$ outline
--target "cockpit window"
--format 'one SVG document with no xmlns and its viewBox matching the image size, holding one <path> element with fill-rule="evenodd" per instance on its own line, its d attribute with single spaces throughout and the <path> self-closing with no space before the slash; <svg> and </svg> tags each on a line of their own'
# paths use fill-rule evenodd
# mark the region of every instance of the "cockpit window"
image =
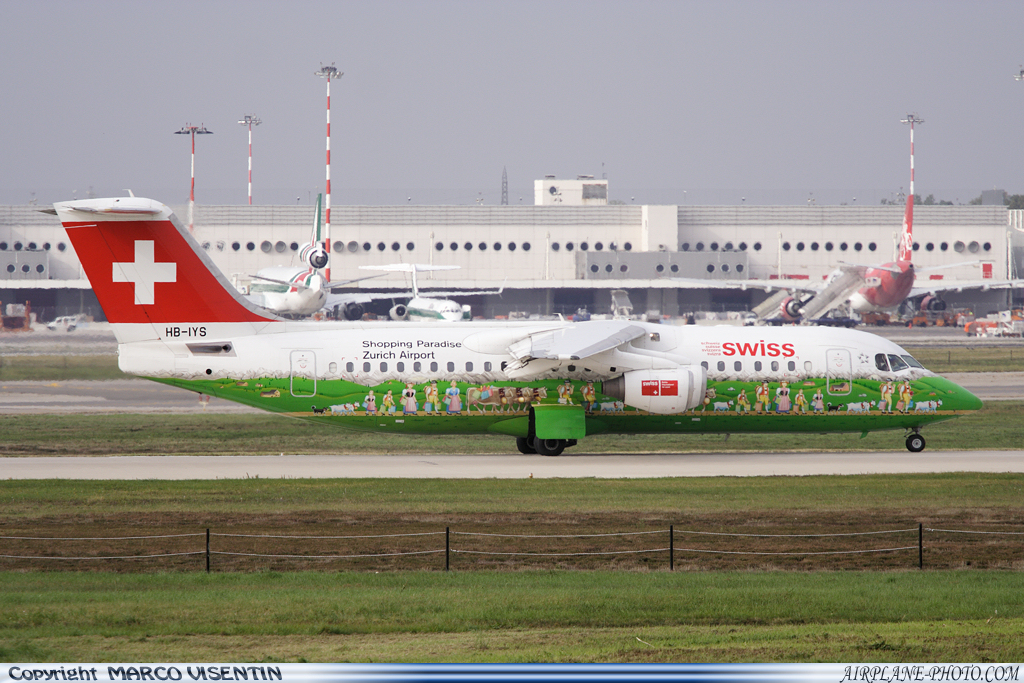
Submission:
<svg viewBox="0 0 1024 683">
<path fill-rule="evenodd" d="M 920 368 L 924 366 L 911 356 L 909 355 L 903 355 L 902 358 L 911 367 Z"/>
<path fill-rule="evenodd" d="M 886 354 L 882 353 L 875 354 L 875 360 L 876 368 L 881 371 L 889 371 L 889 367 L 887 359 Z"/>
<path fill-rule="evenodd" d="M 910 367 L 899 355 L 893 354 L 889 354 L 888 357 L 890 363 L 891 369 L 894 372 L 904 370 Z"/>
</svg>

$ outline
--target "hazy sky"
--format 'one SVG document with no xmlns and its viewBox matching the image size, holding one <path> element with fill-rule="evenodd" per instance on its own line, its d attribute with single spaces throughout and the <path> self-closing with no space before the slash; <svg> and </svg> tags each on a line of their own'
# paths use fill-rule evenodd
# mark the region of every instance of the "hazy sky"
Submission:
<svg viewBox="0 0 1024 683">
<path fill-rule="evenodd" d="M 916 129 L 916 192 L 963 203 L 992 187 L 1024 194 L 1024 83 L 1013 79 L 1024 59 L 1024 4 L 1020 0 L 896 2 L 761 1 L 587 1 L 159 2 L 0 0 L 0 117 L 3 127 L 0 203 L 49 202 L 88 195 L 120 195 L 123 187 L 175 206 L 188 201 L 190 140 L 173 133 L 187 123 L 203 124 L 215 134 L 196 138 L 196 201 L 201 204 L 244 204 L 247 200 L 247 132 L 237 121 L 252 112 L 264 121 L 253 133 L 254 204 L 308 203 L 324 185 L 326 86 L 313 72 L 333 61 L 345 76 L 332 84 L 332 204 L 499 203 L 502 167 L 508 171 L 511 204 L 532 204 L 533 181 L 547 174 L 608 176 L 611 198 L 633 203 L 724 204 L 804 203 L 875 204 L 909 186 L 909 128 L 899 121 L 913 111 L 926 121 Z"/>
</svg>

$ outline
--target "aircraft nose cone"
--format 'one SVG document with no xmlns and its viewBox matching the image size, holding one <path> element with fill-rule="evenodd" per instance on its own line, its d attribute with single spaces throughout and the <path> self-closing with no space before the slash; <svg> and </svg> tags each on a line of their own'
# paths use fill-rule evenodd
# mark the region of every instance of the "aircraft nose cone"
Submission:
<svg viewBox="0 0 1024 683">
<path fill-rule="evenodd" d="M 941 410 L 967 413 L 982 409 L 983 404 L 982 400 L 965 388 L 943 377 L 936 376 L 926 379 L 922 382 L 933 390 L 924 394 L 917 392 L 913 399 L 915 403 L 925 402 L 930 400 L 942 401 Z"/>
</svg>

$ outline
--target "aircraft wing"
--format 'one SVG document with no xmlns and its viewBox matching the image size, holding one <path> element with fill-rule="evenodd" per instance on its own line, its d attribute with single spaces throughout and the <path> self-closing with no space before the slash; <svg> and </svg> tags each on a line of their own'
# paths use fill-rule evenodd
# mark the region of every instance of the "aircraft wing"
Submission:
<svg viewBox="0 0 1024 683">
<path fill-rule="evenodd" d="M 607 351 L 645 335 L 647 331 L 642 327 L 631 324 L 627 321 L 593 321 L 579 323 L 551 330 L 534 333 L 510 345 L 508 351 L 522 364 L 534 359 L 563 360 L 580 360 Z"/>
<path fill-rule="evenodd" d="M 425 297 L 454 297 L 465 296 L 488 295 L 499 295 L 503 293 L 503 287 L 496 290 L 481 290 L 439 291 L 419 289 L 419 295 Z"/>
<path fill-rule="evenodd" d="M 967 289 L 980 289 L 984 291 L 992 289 L 1024 288 L 1024 279 L 1008 280 L 979 279 L 981 280 L 938 280 L 928 281 L 928 286 L 916 286 L 908 293 L 908 298 L 929 294 L 935 294 L 950 291 L 958 292 Z"/>
<path fill-rule="evenodd" d="M 333 291 L 334 289 L 341 288 L 347 285 L 364 280 L 376 278 L 385 276 L 383 273 L 379 275 L 374 275 L 330 283 L 324 286 L 329 291 Z"/>
<path fill-rule="evenodd" d="M 388 300 L 399 299 L 404 300 L 409 298 L 406 293 L 401 293 L 369 292 L 365 293 L 359 292 L 345 292 L 347 293 L 328 294 L 324 308 L 332 308 L 336 305 L 345 305 L 351 303 L 367 303 L 378 300 Z"/>
<path fill-rule="evenodd" d="M 812 292 L 819 292 L 825 286 L 820 282 L 810 280 L 784 279 L 753 279 L 743 280 L 688 278 L 671 278 L 672 283 L 677 283 L 680 289 L 737 289 L 745 291 L 751 289 L 762 289 L 767 292 L 779 289 Z"/>
<path fill-rule="evenodd" d="M 283 285 L 289 287 L 294 287 L 298 289 L 310 289 L 310 287 L 300 282 L 294 282 L 257 275 L 250 275 L 249 277 L 255 280 Z"/>
</svg>

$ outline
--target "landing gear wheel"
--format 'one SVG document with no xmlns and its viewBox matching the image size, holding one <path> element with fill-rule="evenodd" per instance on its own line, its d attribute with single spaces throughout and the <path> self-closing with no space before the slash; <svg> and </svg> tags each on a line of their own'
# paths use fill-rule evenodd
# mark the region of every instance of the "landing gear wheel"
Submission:
<svg viewBox="0 0 1024 683">
<path fill-rule="evenodd" d="M 532 444 L 531 440 L 523 437 L 516 437 L 516 446 L 520 453 L 531 455 L 537 453 Z"/>
<path fill-rule="evenodd" d="M 906 446 L 909 451 L 915 453 L 922 452 L 925 448 L 926 443 L 924 437 L 919 434 L 912 434 L 906 438 Z"/>
<path fill-rule="evenodd" d="M 545 456 L 557 456 L 562 453 L 566 446 L 566 441 L 562 439 L 545 439 L 535 438 L 533 444 L 536 453 Z"/>
</svg>

